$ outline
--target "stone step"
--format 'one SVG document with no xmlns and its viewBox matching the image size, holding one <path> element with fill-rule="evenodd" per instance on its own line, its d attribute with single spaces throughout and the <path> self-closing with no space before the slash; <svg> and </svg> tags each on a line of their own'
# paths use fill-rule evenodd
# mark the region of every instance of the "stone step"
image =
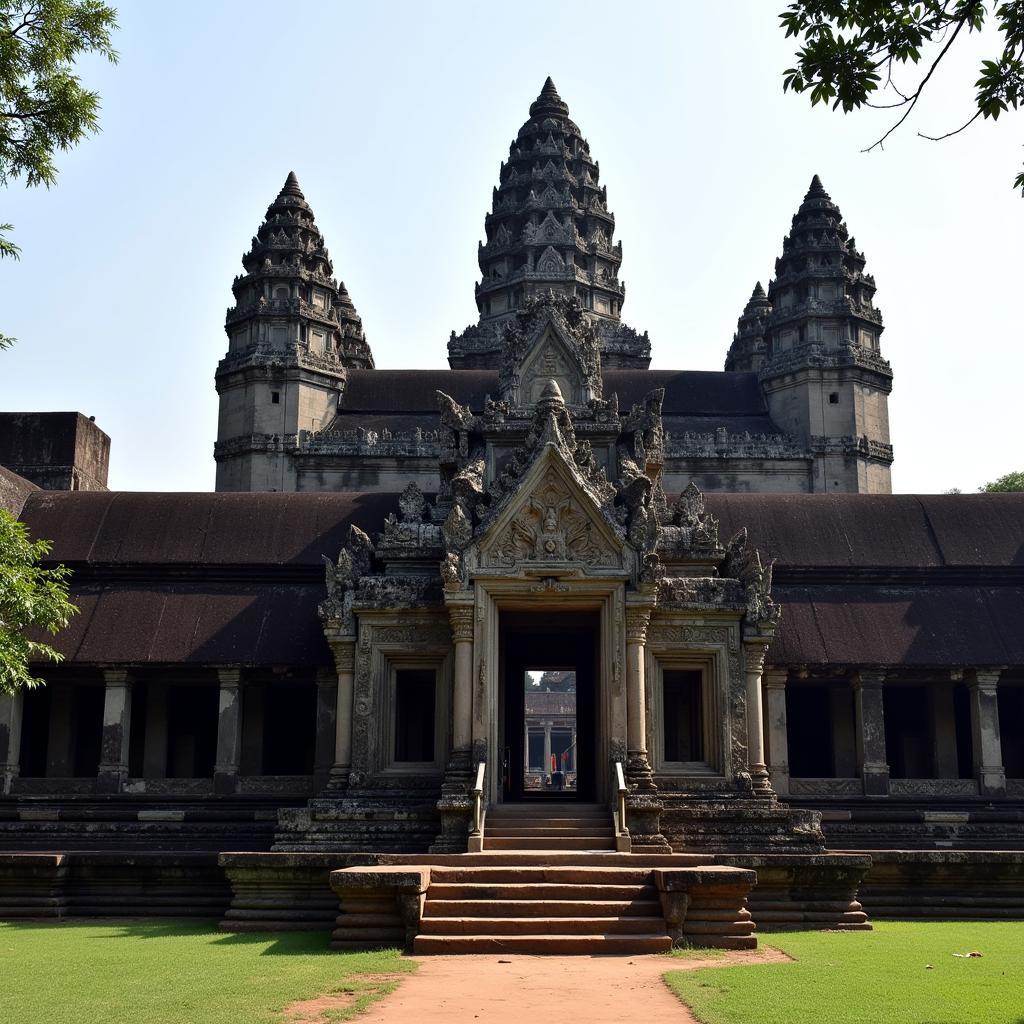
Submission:
<svg viewBox="0 0 1024 1024">
<path fill-rule="evenodd" d="M 607 805 L 596 803 L 585 803 L 568 800 L 554 801 L 537 800 L 518 803 L 497 804 L 489 809 L 488 814 L 504 816 L 527 815 L 565 815 L 590 816 L 609 815 L 610 811 Z"/>
<path fill-rule="evenodd" d="M 432 883 L 536 883 L 540 882 L 585 885 L 604 884 L 649 886 L 651 879 L 651 868 L 628 868 L 589 866 L 537 865 L 452 868 L 433 868 L 431 874 Z"/>
<path fill-rule="evenodd" d="M 582 851 L 615 850 L 614 836 L 569 836 L 558 838 L 542 836 L 492 836 L 488 831 L 484 838 L 484 851 L 505 850 L 550 850 L 555 851 L 578 850 Z"/>
<path fill-rule="evenodd" d="M 420 934 L 439 935 L 476 935 L 483 931 L 491 935 L 548 934 L 567 935 L 656 934 L 664 930 L 664 920 L 660 916 L 633 916 L 529 917 L 485 917 L 473 916 L 427 917 L 422 919 Z"/>
<path fill-rule="evenodd" d="M 422 920 L 435 917 L 450 918 L 458 917 L 483 919 L 523 917 L 527 915 L 538 921 L 550 918 L 654 917 L 661 920 L 661 907 L 658 898 L 644 898 L 619 900 L 589 900 L 585 899 L 563 900 L 553 898 L 530 901 L 495 899 L 427 899 Z"/>
<path fill-rule="evenodd" d="M 572 836 L 615 836 L 615 830 L 606 821 L 556 820 L 541 819 L 541 820 L 518 821 L 514 824 L 510 821 L 498 824 L 488 821 L 486 825 L 486 836 L 549 836 L 557 838 Z"/>
<path fill-rule="evenodd" d="M 516 953 L 570 955 L 587 954 L 636 954 L 666 952 L 671 948 L 671 938 L 666 934 L 626 935 L 615 934 L 595 935 L 563 935 L 539 934 L 495 935 L 491 934 L 469 935 L 429 935 L 419 934 L 414 941 L 413 954 Z"/>
<path fill-rule="evenodd" d="M 469 882 L 437 883 L 431 882 L 426 895 L 427 905 L 436 900 L 519 900 L 523 901 L 542 900 L 607 900 L 626 901 L 656 897 L 656 891 L 653 886 L 638 884 L 583 884 L 536 882 L 524 883 L 473 883 Z"/>
</svg>

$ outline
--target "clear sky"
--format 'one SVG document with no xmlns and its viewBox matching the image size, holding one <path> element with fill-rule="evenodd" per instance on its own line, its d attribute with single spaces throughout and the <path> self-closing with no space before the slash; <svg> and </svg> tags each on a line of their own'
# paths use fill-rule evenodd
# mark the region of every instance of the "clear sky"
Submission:
<svg viewBox="0 0 1024 1024">
<path fill-rule="evenodd" d="M 0 221 L 13 221 L 23 261 L 0 263 L 0 333 L 18 336 L 17 348 L 0 356 L 0 410 L 82 410 L 112 436 L 111 487 L 123 489 L 206 490 L 213 487 L 217 403 L 212 374 L 227 345 L 222 323 L 242 254 L 289 170 L 294 168 L 358 310 L 379 367 L 445 367 L 447 336 L 475 319 L 476 251 L 501 161 L 549 73 L 592 147 L 624 247 L 625 320 L 651 335 L 655 368 L 721 369 L 738 316 L 757 279 L 767 285 L 791 219 L 815 171 L 842 210 L 878 284 L 877 303 L 886 320 L 881 346 L 896 375 L 890 402 L 895 491 L 967 490 L 1024 464 L 1021 405 L 1024 200 L 1010 188 L 1023 154 L 1024 118 L 1007 115 L 938 145 L 914 137 L 915 130 L 939 134 L 966 119 L 985 40 L 972 40 L 884 152 L 860 153 L 888 125 L 882 112 L 843 117 L 782 92 L 782 71 L 792 63 L 793 46 L 776 26 L 783 0 L 483 4 L 478 2 L 149 2 L 120 2 L 119 66 L 85 61 L 80 74 L 103 95 L 102 132 L 61 157 L 57 188 L 0 192 Z"/>
</svg>

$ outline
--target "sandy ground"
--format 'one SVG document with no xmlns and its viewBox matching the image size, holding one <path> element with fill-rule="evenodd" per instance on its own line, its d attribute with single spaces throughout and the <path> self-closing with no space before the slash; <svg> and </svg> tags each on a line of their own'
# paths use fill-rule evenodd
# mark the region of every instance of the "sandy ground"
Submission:
<svg viewBox="0 0 1024 1024">
<path fill-rule="evenodd" d="M 641 1018 L 648 1024 L 692 1024 L 695 1019 L 662 982 L 664 972 L 743 963 L 785 961 L 785 955 L 773 950 L 725 953 L 721 958 L 692 960 L 661 955 L 631 956 L 577 956 L 471 955 L 418 957 L 417 973 L 403 979 L 397 990 L 357 1019 L 362 1024 L 460 1024 L 478 1019 L 489 1024 L 534 1024 L 556 1020 L 576 1024 L 599 1024 Z"/>
</svg>

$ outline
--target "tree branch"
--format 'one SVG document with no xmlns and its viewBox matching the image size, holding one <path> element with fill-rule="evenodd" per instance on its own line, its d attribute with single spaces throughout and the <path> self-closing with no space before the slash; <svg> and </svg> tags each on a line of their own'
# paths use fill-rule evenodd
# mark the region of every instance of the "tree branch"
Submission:
<svg viewBox="0 0 1024 1024">
<path fill-rule="evenodd" d="M 957 23 L 954 31 L 910 98 L 908 106 L 902 117 L 892 125 L 882 137 L 861 152 L 870 152 L 877 147 L 882 147 L 887 138 L 905 122 L 914 108 L 929 80 L 952 45 L 966 22 L 966 17 L 962 17 Z"/>
</svg>

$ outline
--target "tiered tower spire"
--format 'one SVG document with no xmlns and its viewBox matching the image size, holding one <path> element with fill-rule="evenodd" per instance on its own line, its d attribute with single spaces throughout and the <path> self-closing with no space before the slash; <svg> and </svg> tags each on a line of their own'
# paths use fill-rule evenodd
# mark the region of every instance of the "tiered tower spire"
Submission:
<svg viewBox="0 0 1024 1024">
<path fill-rule="evenodd" d="M 236 304 L 227 311 L 225 328 L 229 338 L 229 350 L 218 366 L 216 381 L 221 404 L 216 454 L 218 490 L 259 490 L 292 489 L 290 451 L 294 450 L 301 432 L 322 430 L 333 420 L 348 369 L 373 369 L 373 357 L 363 331 L 361 320 L 343 283 L 337 282 L 325 243 L 293 171 L 273 202 L 242 260 L 245 273 L 235 278 L 232 287 Z"/>
<path fill-rule="evenodd" d="M 738 321 L 737 329 L 725 363 L 725 371 L 758 372 L 765 363 L 765 332 L 766 320 L 771 307 L 760 281 L 758 281 Z"/>
<path fill-rule="evenodd" d="M 850 235 L 840 211 L 816 174 L 793 220 L 766 296 L 770 305 L 764 325 L 764 362 L 758 369 L 772 416 L 781 427 L 804 441 L 815 458 L 813 490 L 881 492 L 890 491 L 890 466 L 893 458 L 889 435 L 887 399 L 892 387 L 892 369 L 880 352 L 879 341 L 883 328 L 881 313 L 874 307 L 875 279 L 865 272 L 865 258 Z M 726 368 L 742 369 L 738 352 L 735 366 Z"/>
<path fill-rule="evenodd" d="M 626 288 L 619 278 L 623 247 L 614 241 L 615 218 L 607 207 L 607 189 L 599 183 L 599 167 L 577 125 L 569 118 L 569 110 L 549 76 L 530 110 L 530 116 L 510 146 L 509 159 L 501 165 L 498 188 L 494 188 L 492 210 L 485 220 L 486 241 L 480 244 L 478 258 L 482 278 L 475 288 L 480 321 L 449 342 L 449 360 L 453 368 L 492 367 L 499 365 L 503 328 L 529 300 L 550 291 L 578 301 L 598 328 L 605 366 L 648 366 L 650 357 L 649 340 L 620 323 Z"/>
<path fill-rule="evenodd" d="M 322 236 L 294 172 L 290 172 L 242 260 L 246 273 L 236 278 L 232 287 L 237 304 L 227 313 L 226 326 L 233 352 L 248 346 L 271 344 L 276 349 L 283 330 L 287 346 L 304 347 L 311 356 L 334 358 L 347 368 L 373 368 L 373 359 L 363 331 L 362 322 L 343 284 L 333 277 L 333 267 Z"/>
</svg>

